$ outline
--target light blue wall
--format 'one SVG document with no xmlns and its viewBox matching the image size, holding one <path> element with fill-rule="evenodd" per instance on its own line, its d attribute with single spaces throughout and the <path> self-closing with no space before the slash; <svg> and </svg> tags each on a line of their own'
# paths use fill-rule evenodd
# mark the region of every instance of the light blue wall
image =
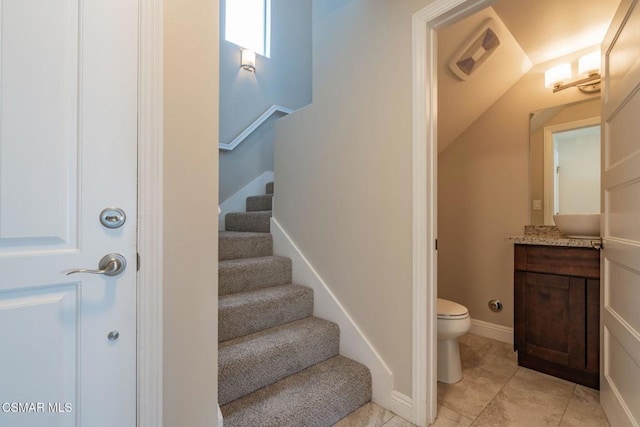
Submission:
<svg viewBox="0 0 640 427">
<path fill-rule="evenodd" d="M 219 130 L 220 142 L 228 143 L 271 106 L 275 104 L 292 109 L 299 109 L 312 101 L 312 37 L 312 13 L 311 0 L 271 0 L 272 8 L 271 57 L 267 58 L 257 55 L 255 73 L 240 69 L 240 47 L 224 40 L 224 1 L 221 1 L 220 52 L 220 87 Z M 273 143 L 274 137 L 272 123 L 267 123 L 231 152 L 220 151 L 220 201 L 223 201 L 267 170 L 273 170 Z"/>
</svg>

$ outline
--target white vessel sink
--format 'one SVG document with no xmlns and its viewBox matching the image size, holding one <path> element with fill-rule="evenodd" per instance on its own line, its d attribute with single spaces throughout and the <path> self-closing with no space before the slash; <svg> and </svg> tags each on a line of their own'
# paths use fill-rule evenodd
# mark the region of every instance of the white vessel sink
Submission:
<svg viewBox="0 0 640 427">
<path fill-rule="evenodd" d="M 601 214 L 557 214 L 553 216 L 555 224 L 561 232 L 569 237 L 576 238 L 600 238 L 600 222 Z"/>
</svg>

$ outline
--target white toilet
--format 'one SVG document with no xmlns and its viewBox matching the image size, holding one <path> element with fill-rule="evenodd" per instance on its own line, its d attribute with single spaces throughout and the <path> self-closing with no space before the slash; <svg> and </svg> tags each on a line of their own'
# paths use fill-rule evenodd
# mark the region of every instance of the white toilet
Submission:
<svg viewBox="0 0 640 427">
<path fill-rule="evenodd" d="M 444 299 L 437 298 L 437 338 L 438 342 L 437 367 L 437 380 L 444 383 L 456 383 L 462 379 L 462 369 L 458 343 L 457 339 L 469 331 L 471 327 L 471 320 L 467 308 L 460 304 Z"/>
</svg>

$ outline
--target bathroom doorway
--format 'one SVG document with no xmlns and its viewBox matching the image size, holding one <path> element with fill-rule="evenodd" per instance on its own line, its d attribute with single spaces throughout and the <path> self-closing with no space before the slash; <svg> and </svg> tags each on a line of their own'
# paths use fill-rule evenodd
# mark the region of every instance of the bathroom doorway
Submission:
<svg viewBox="0 0 640 427">
<path fill-rule="evenodd" d="M 476 1 L 461 2 L 451 1 L 450 8 L 440 5 L 440 10 L 428 9 L 416 15 L 427 28 L 422 34 L 414 31 L 414 46 L 423 47 L 427 50 L 426 55 L 416 54 L 416 69 L 428 70 L 426 79 L 417 78 L 415 86 L 418 99 L 414 100 L 414 116 L 418 125 L 423 124 L 424 133 L 419 129 L 414 141 L 414 155 L 428 154 L 425 163 L 417 166 L 418 171 L 427 175 L 426 188 L 420 186 L 420 173 L 414 173 L 414 183 L 422 197 L 426 211 L 427 224 L 416 230 L 425 234 L 419 237 L 425 244 L 425 251 L 416 255 L 426 255 L 428 271 L 421 272 L 428 283 L 424 301 L 427 318 L 435 323 L 435 303 L 437 279 L 442 273 L 437 260 L 446 249 L 447 243 L 441 227 L 430 229 L 431 225 L 447 218 L 455 224 L 460 234 L 475 237 L 480 243 L 477 247 L 469 248 L 457 241 L 450 247 L 456 255 L 454 262 L 457 271 L 468 270 L 468 262 L 482 263 L 482 255 L 491 254 L 491 266 L 497 263 L 508 264 L 501 272 L 507 279 L 494 281 L 510 287 L 512 282 L 512 266 L 508 267 L 512 251 L 503 238 L 520 233 L 520 229 L 528 222 L 528 202 L 526 181 L 528 172 L 528 142 L 510 147 L 502 160 L 491 163 L 486 156 L 500 148 L 490 142 L 477 152 L 482 160 L 473 163 L 488 168 L 497 176 L 501 176 L 502 187 L 492 189 L 483 178 L 475 175 L 473 168 L 456 168 L 451 179 L 475 182 L 481 187 L 479 191 L 458 191 L 459 196 L 467 198 L 466 203 L 446 215 L 434 213 L 439 207 L 434 194 L 454 194 L 450 189 L 436 188 L 443 172 L 438 170 L 437 160 L 440 154 L 434 145 L 438 137 L 434 131 L 441 128 L 441 122 L 435 123 L 427 112 L 438 111 L 439 121 L 444 117 L 430 86 L 436 85 L 435 77 L 441 70 L 440 62 L 433 53 L 435 49 L 436 32 L 488 6 L 492 2 Z M 487 300 L 475 294 L 473 287 L 466 296 L 478 304 L 478 310 L 487 310 Z M 435 417 L 436 398 L 435 385 L 430 385 L 428 378 L 425 388 L 432 387 L 433 393 L 427 393 L 427 406 L 433 408 L 432 413 Z M 502 123 L 526 121 L 526 115 L 517 118 L 514 111 L 507 111 L 501 117 Z M 511 211 L 524 211 L 517 217 L 508 218 L 507 224 L 510 231 L 506 233 L 500 232 L 500 225 Z M 473 103 L 478 94 L 468 91 L 456 99 L 462 102 Z M 460 221 L 464 213 L 475 217 L 477 226 L 469 226 Z M 436 337 L 434 328 L 428 323 L 422 327 L 428 340 Z M 483 324 L 498 334 L 508 334 L 510 327 L 496 323 L 503 328 L 491 328 L 491 325 Z M 422 367 L 433 369 L 433 360 L 428 354 Z M 414 294 L 420 295 L 420 282 L 414 277 Z M 465 283 L 476 284 L 484 277 L 481 273 Z M 497 251 L 487 250 L 490 245 L 504 245 Z M 429 244 L 438 237 L 438 252 Z M 512 194 L 515 187 L 523 187 L 523 194 Z M 485 222 L 479 221 L 482 216 L 490 213 L 490 220 Z M 422 138 L 427 141 L 426 149 L 418 147 Z M 506 308 L 501 316 L 512 317 Z M 501 72 L 493 74 L 494 81 L 498 81 L 497 75 L 503 76 Z M 420 319 L 413 319 L 418 331 Z M 464 156 L 464 150 L 455 149 L 459 155 Z M 422 113 L 426 114 L 426 122 L 421 122 Z M 512 178 L 525 176 L 524 186 L 520 179 Z M 501 122 L 493 122 L 493 127 L 497 128 Z M 487 208 L 488 200 L 496 201 Z M 542 99 L 538 98 L 533 101 L 542 104 Z M 425 34 L 426 43 L 419 39 Z M 417 401 L 421 395 L 414 395 Z M 414 355 L 414 369 L 416 364 Z"/>
</svg>

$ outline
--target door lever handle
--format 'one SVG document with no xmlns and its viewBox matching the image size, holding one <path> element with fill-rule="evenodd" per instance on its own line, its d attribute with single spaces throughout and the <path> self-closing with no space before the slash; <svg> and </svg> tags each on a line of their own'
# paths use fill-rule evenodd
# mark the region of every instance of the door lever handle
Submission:
<svg viewBox="0 0 640 427">
<path fill-rule="evenodd" d="M 97 270 L 93 269 L 75 269 L 65 273 L 68 275 L 79 273 L 100 274 L 108 276 L 115 276 L 120 274 L 125 271 L 127 265 L 126 260 L 122 255 L 116 253 L 112 253 L 104 256 L 100 261 Z"/>
</svg>

